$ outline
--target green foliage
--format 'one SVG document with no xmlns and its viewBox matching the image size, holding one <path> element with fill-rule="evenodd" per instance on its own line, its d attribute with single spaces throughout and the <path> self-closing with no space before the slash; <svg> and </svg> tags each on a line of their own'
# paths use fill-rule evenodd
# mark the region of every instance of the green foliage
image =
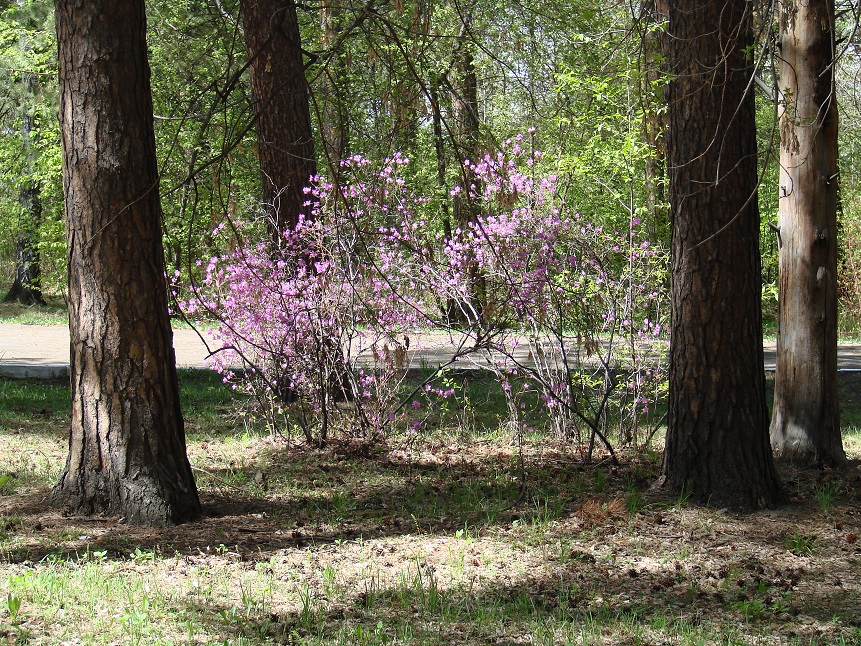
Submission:
<svg viewBox="0 0 861 646">
<path fill-rule="evenodd" d="M 626 500 L 626 504 L 629 514 L 634 515 L 640 512 L 647 504 L 645 499 L 642 493 L 635 489 L 631 489 L 628 494 Z"/>
<path fill-rule="evenodd" d="M 59 123 L 57 119 L 58 101 L 56 82 L 56 44 L 53 21 L 53 4 L 45 0 L 25 0 L 5 7 L 0 13 L 0 106 L 0 193 L 0 230 L 13 234 L 0 237 L 0 286 L 10 280 L 14 263 L 14 234 L 30 230 L 31 224 L 19 201 L 20 190 L 29 183 L 38 187 L 42 211 L 42 220 L 36 233 L 42 258 L 44 289 L 59 292 L 65 283 L 65 234 L 62 223 L 63 203 Z"/>
<path fill-rule="evenodd" d="M 786 537 L 786 545 L 789 550 L 799 555 L 806 556 L 812 555 L 817 547 L 818 537 L 815 535 L 796 532 Z"/>
<path fill-rule="evenodd" d="M 749 621 L 766 619 L 787 611 L 790 607 L 792 594 L 789 590 L 782 590 L 763 580 L 748 581 L 741 579 L 737 583 L 740 589 L 737 594 L 738 598 L 734 605 L 737 610 Z"/>
<path fill-rule="evenodd" d="M 244 42 L 240 28 L 238 3 L 229 1 L 214 3 L 197 0 L 174 2 L 151 0 L 148 4 L 148 34 L 162 205 L 164 214 L 165 256 L 169 275 L 177 271 L 187 277 L 193 271 L 192 260 L 221 252 L 210 232 L 228 218 L 242 219 L 257 212 L 256 201 L 259 191 L 259 178 L 246 77 L 242 72 L 245 61 Z"/>
<path fill-rule="evenodd" d="M 13 624 L 18 623 L 18 617 L 22 604 L 21 597 L 11 593 L 7 593 L 6 604 L 9 616 Z"/>
<path fill-rule="evenodd" d="M 441 186 L 456 183 L 465 148 L 456 107 L 461 56 L 467 51 L 473 59 L 479 98 L 478 150 L 494 152 L 505 137 L 536 126 L 541 145 L 567 180 L 566 198 L 594 220 L 619 229 L 631 218 L 642 218 L 654 242 L 668 241 L 662 126 L 666 112 L 661 50 L 650 43 L 665 27 L 645 15 L 632 16 L 629 5 L 586 0 L 562 8 L 556 0 L 540 0 L 521 6 L 494 0 L 458 5 L 401 0 L 363 13 L 364 3 L 300 7 L 299 13 L 315 122 L 319 167 L 332 175 L 322 142 L 336 130 L 345 153 L 358 152 L 377 161 L 400 149 L 414 159 L 408 180 L 430 198 L 423 215 L 431 228 L 440 231 L 453 212 L 452 198 Z M 191 261 L 223 251 L 225 242 L 213 239 L 210 232 L 223 221 L 256 217 L 260 183 L 238 0 L 147 1 L 150 56 L 168 267 L 178 284 L 186 285 L 196 271 Z M 0 231 L 0 285 L 9 280 L 14 256 L 14 234 L 26 226 L 17 196 L 23 181 L 33 180 L 39 188 L 45 214 L 38 232 L 46 288 L 60 293 L 65 283 L 65 234 L 62 216 L 61 148 L 58 127 L 53 3 L 46 0 L 25 0 L 0 6 Z M 846 250 L 841 263 L 841 333 L 859 334 L 853 264 L 857 223 L 861 221 L 857 167 L 860 124 L 852 80 L 857 74 L 857 61 L 847 55 L 839 60 L 837 85 L 841 109 L 841 247 Z M 757 89 L 757 122 L 762 183 L 759 193 L 765 322 L 772 326 L 776 302 L 777 238 L 767 225 L 777 220 L 776 102 Z M 21 134 L 24 114 L 33 117 L 32 157 L 26 153 Z M 852 21 L 841 15 L 837 28 L 852 35 Z M 441 139 L 433 130 L 434 112 L 441 118 Z M 772 81 L 767 64 L 759 70 L 766 84 Z M 665 290 L 667 279 L 655 276 L 652 285 Z"/>
<path fill-rule="evenodd" d="M 839 490 L 836 484 L 832 483 L 818 485 L 814 491 L 814 496 L 819 507 L 823 514 L 828 515 L 837 499 L 839 494 Z"/>
</svg>

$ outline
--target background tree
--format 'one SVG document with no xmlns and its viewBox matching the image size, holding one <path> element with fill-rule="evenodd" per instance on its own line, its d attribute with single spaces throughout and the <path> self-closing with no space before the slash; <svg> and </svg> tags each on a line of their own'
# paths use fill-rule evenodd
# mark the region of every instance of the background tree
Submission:
<svg viewBox="0 0 861 646">
<path fill-rule="evenodd" d="M 65 284 L 65 244 L 62 232 L 62 187 L 56 100 L 56 47 L 52 11 L 44 0 L 21 0 L 0 9 L 0 112 L 0 229 L 10 234 L 8 238 L 0 239 L 0 271 L 5 268 L 4 256 L 8 254 L 11 279 L 11 286 L 3 301 L 43 305 L 43 284 L 50 292 L 57 292 L 59 274 Z"/>
<path fill-rule="evenodd" d="M 295 2 L 291 0 L 242 0 L 241 5 L 257 134 L 257 151 L 262 175 L 263 199 L 272 230 L 276 233 L 295 226 L 307 197 L 303 190 L 308 184 L 309 177 L 316 174 L 316 157 L 309 105 L 309 89 L 305 74 L 300 32 Z"/>
<path fill-rule="evenodd" d="M 318 89 L 313 96 L 320 126 L 320 138 L 325 161 L 333 176 L 337 176 L 340 160 L 346 157 L 349 146 L 349 129 L 346 97 L 349 91 L 350 80 L 345 66 L 346 48 L 337 46 L 341 25 L 341 13 L 337 5 L 325 3 L 320 6 L 320 48 L 325 52 L 337 47 L 326 60 L 319 73 Z"/>
<path fill-rule="evenodd" d="M 732 0 L 723 3 L 673 0 L 667 3 L 670 40 L 668 47 L 670 115 L 668 146 L 672 227 L 671 345 L 669 384 L 669 416 L 662 479 L 673 490 L 691 492 L 698 500 L 735 507 L 758 508 L 773 505 L 780 501 L 780 489 L 768 441 L 762 346 L 756 139 L 752 86 L 751 29 L 753 2 Z"/>
<path fill-rule="evenodd" d="M 42 218 L 42 208 L 39 185 L 35 179 L 35 155 L 31 138 L 34 128 L 34 119 L 31 106 L 32 100 L 25 103 L 21 111 L 21 135 L 23 155 L 27 172 L 19 191 L 19 200 L 21 208 L 21 215 L 16 246 L 15 274 L 11 288 L 3 299 L 4 302 L 18 302 L 25 305 L 45 305 L 42 293 L 38 241 L 39 230 Z M 33 75 L 26 75 L 22 81 L 25 88 L 25 96 L 33 97 L 38 79 Z"/>
<path fill-rule="evenodd" d="M 121 516 L 134 523 L 167 524 L 187 520 L 200 512 L 200 504 L 186 451 L 167 303 L 150 84 L 143 1 L 105 0 L 56 0 L 56 20 L 59 48 L 64 180 L 69 261 L 69 308 L 71 345 L 72 416 L 69 458 L 51 497 L 54 503 L 80 514 L 106 513 Z"/>
<path fill-rule="evenodd" d="M 780 184 L 779 216 L 780 262 L 777 352 L 774 406 L 770 432 L 772 447 L 779 457 L 815 465 L 842 465 L 846 463 L 839 426 L 839 393 L 837 375 L 837 336 L 838 324 L 837 287 L 838 113 L 834 80 L 835 58 L 835 13 L 833 0 L 784 0 L 780 5 L 778 72 L 780 93 Z"/>
</svg>

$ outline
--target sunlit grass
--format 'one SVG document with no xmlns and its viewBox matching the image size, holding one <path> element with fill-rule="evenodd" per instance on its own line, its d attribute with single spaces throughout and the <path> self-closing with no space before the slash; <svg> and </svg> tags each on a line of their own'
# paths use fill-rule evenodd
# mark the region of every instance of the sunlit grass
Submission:
<svg viewBox="0 0 861 646">
<path fill-rule="evenodd" d="M 68 325 L 68 311 L 64 298 L 57 296 L 45 295 L 46 305 L 42 306 L 38 305 L 27 306 L 16 303 L 4 303 L 0 300 L 0 323 L 35 325 Z M 212 329 L 216 324 L 211 321 L 195 321 L 187 322 L 183 317 L 172 317 L 171 324 L 174 329 L 189 329 L 193 326 L 200 330 Z M 0 299 L 4 296 L 9 287 L 0 288 Z"/>
<path fill-rule="evenodd" d="M 842 435 L 844 448 L 847 453 L 857 456 L 861 456 L 861 427 L 857 426 L 844 426 L 842 430 Z"/>
<path fill-rule="evenodd" d="M 856 342 L 861 341 L 861 313 L 855 311 L 850 308 L 842 308 L 839 314 L 838 321 L 838 335 L 841 340 Z"/>
<path fill-rule="evenodd" d="M 68 313 L 65 302 L 62 298 L 46 296 L 44 300 L 48 303 L 44 306 L 27 306 L 16 303 L 0 303 L 0 323 L 8 323 L 42 325 L 68 325 Z M 5 294 L 5 290 L 0 290 L 0 299 Z"/>
<path fill-rule="evenodd" d="M 30 509 L 56 480 L 67 450 L 68 384 L 0 381 L 0 474 L 15 474 L 0 489 L 0 638 L 12 643 L 337 644 L 634 644 L 857 643 L 861 635 L 853 623 L 861 603 L 851 581 L 859 565 L 848 538 L 857 508 L 850 494 L 831 499 L 827 517 L 820 512 L 816 479 L 797 483 L 799 496 L 809 501 L 804 515 L 790 514 L 781 526 L 774 511 L 766 517 L 776 528 L 764 539 L 745 538 L 761 530 L 762 521 L 659 497 L 648 490 L 659 472 L 658 450 L 623 456 L 622 467 L 581 463 L 579 451 L 534 432 L 525 437 L 526 490 L 522 490 L 520 455 L 509 431 L 491 428 L 506 416 L 491 384 L 471 383 L 425 435 L 391 438 L 388 446 L 361 458 L 335 445 L 325 451 L 273 441 L 265 429 L 238 414 L 234 396 L 213 373 L 182 371 L 181 392 L 191 458 L 208 516 L 188 526 L 153 530 L 130 527 L 111 519 L 85 521 Z M 817 571 L 844 578 L 842 594 L 821 596 L 813 590 Z M 861 456 L 861 431 L 854 425 L 844 430 L 847 452 Z M 471 408 L 475 411 L 467 431 L 457 426 Z M 814 549 L 805 549 L 799 537 L 817 537 Z"/>
</svg>

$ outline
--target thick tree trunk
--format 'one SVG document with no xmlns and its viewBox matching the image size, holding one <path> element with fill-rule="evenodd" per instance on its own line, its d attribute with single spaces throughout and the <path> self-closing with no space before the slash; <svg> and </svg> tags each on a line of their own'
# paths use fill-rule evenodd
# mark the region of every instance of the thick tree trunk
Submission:
<svg viewBox="0 0 861 646">
<path fill-rule="evenodd" d="M 844 465 L 847 461 L 840 436 L 837 371 L 837 152 L 838 121 L 833 68 L 835 40 L 833 0 L 781 1 L 780 31 L 779 84 L 782 95 L 779 214 L 780 264 L 777 352 L 774 407 L 771 428 L 771 442 L 776 455 L 793 461 L 822 466 Z"/>
<path fill-rule="evenodd" d="M 480 146 L 480 128 L 477 75 L 475 65 L 475 61 L 467 35 L 471 29 L 471 17 L 464 16 L 465 23 L 458 44 L 458 50 L 455 54 L 454 67 L 455 79 L 452 96 L 452 111 L 456 127 L 455 149 L 460 161 L 468 159 L 474 163 L 478 162 L 481 155 Z M 455 216 L 458 224 L 463 225 L 474 220 L 475 215 L 473 207 L 464 196 L 464 200 L 455 200 Z M 467 195 L 465 190 L 459 195 Z"/>
<path fill-rule="evenodd" d="M 670 87 L 670 124 L 668 143 L 672 221 L 672 314 L 668 428 L 662 480 L 671 490 L 688 492 L 701 501 L 738 508 L 760 508 L 777 504 L 782 498 L 768 440 L 768 414 L 765 397 L 760 300 L 759 220 L 756 197 L 757 164 L 751 59 L 747 50 L 752 44 L 750 22 L 753 3 L 742 0 L 691 3 L 686 0 L 669 1 L 669 62 L 673 77 Z"/>
<path fill-rule="evenodd" d="M 200 504 L 186 451 L 167 303 L 158 183 L 143 0 L 56 0 L 67 239 L 69 254 L 69 304 L 71 343 L 72 418 L 69 456 L 63 473 L 52 494 L 52 501 L 75 513 L 118 515 L 133 523 L 170 524 L 186 520 L 200 513 Z"/>
<path fill-rule="evenodd" d="M 258 152 L 263 184 L 263 197 L 271 231 L 277 242 L 280 233 L 294 227 L 300 214 L 310 214 L 303 204 L 309 199 L 303 190 L 317 171 L 309 106 L 309 91 L 305 74 L 296 6 L 293 0 L 241 0 L 241 5 L 257 128 Z"/>
</svg>

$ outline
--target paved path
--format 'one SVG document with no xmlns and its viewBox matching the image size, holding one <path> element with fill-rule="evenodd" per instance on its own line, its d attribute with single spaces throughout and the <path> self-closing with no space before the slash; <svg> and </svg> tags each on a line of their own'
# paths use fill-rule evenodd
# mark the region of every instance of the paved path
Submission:
<svg viewBox="0 0 861 646">
<path fill-rule="evenodd" d="M 69 333 L 67 327 L 17 324 L 0 324 L 0 376 L 33 377 L 63 377 L 68 374 L 69 352 Z M 178 329 L 173 332 L 178 366 L 184 368 L 204 368 L 208 351 L 205 344 L 196 331 L 188 329 Z M 437 334 L 420 336 L 412 340 L 411 346 L 418 349 L 418 354 L 413 360 L 435 366 L 446 362 L 452 356 L 454 345 L 446 335 Z M 841 370 L 861 370 L 861 343 L 840 345 L 838 364 Z M 773 341 L 765 341 L 765 370 L 774 370 L 775 346 Z M 519 359 L 527 360 L 526 349 L 522 348 Z M 467 359 L 459 364 L 466 366 L 472 365 Z"/>
<path fill-rule="evenodd" d="M 59 325 L 33 325 L 0 323 L 0 376 L 29 377 L 40 377 L 45 378 L 68 376 L 70 349 L 69 332 L 68 327 Z M 176 352 L 178 368 L 204 368 L 208 351 L 203 341 L 194 330 L 186 329 L 174 330 L 174 345 Z"/>
</svg>

